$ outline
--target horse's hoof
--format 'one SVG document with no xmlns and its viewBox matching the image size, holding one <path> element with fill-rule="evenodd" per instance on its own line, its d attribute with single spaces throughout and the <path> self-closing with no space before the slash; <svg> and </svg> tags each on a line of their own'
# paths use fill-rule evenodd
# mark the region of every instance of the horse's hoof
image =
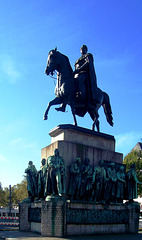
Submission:
<svg viewBox="0 0 142 240">
<path fill-rule="evenodd" d="M 43 120 L 47 120 L 48 118 L 48 117 L 44 115 Z"/>
</svg>

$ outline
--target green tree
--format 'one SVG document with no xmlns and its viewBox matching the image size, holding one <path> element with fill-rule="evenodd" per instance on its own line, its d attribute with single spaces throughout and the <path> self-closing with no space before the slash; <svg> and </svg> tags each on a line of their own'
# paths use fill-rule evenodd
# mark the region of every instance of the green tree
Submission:
<svg viewBox="0 0 142 240">
<path fill-rule="evenodd" d="M 0 191 L 0 206 L 6 207 L 8 204 L 8 188 L 4 188 L 4 190 L 1 186 Z"/>
<path fill-rule="evenodd" d="M 15 204 L 13 205 L 18 205 L 19 203 L 23 201 L 23 199 L 27 198 L 28 196 L 27 186 L 27 182 L 25 178 L 24 178 L 22 182 L 19 184 L 15 185 L 11 187 L 11 201 L 12 205 Z M 0 206 L 7 207 L 9 204 L 10 197 L 10 193 L 9 188 L 4 188 L 4 190 L 1 186 L 0 191 Z"/>
<path fill-rule="evenodd" d="M 132 165 L 134 162 L 136 167 L 135 171 L 136 170 L 137 177 L 141 183 L 142 181 L 142 151 L 138 151 L 134 150 L 136 151 L 131 151 L 130 153 L 125 156 L 123 163 L 126 164 L 126 171 L 128 171 L 129 170 L 131 165 Z M 138 195 L 142 196 L 142 184 L 138 184 Z"/>
<path fill-rule="evenodd" d="M 27 198 L 28 197 L 27 186 L 27 181 L 24 179 L 21 183 L 13 186 L 12 189 L 11 193 L 12 197 L 11 195 L 12 199 L 12 204 L 18 204 L 23 201 L 23 199 Z"/>
</svg>

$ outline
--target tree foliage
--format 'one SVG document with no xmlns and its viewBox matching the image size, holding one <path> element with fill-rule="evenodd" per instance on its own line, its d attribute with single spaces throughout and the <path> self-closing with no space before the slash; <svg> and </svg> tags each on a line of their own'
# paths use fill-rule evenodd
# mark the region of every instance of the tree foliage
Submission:
<svg viewBox="0 0 142 240">
<path fill-rule="evenodd" d="M 132 151 L 127 155 L 125 157 L 123 163 L 126 164 L 126 171 L 128 171 L 129 170 L 131 165 L 134 163 L 135 163 L 136 171 L 137 177 L 140 182 L 142 182 L 142 151 Z M 138 195 L 142 196 L 142 184 L 138 184 Z"/>
<path fill-rule="evenodd" d="M 6 207 L 8 204 L 8 190 L 6 187 L 4 190 L 1 186 L 0 191 L 0 208 L 1 206 Z"/>
<path fill-rule="evenodd" d="M 27 186 L 27 181 L 24 179 L 21 183 L 13 186 L 12 189 L 11 193 L 12 201 L 13 204 L 20 204 L 18 203 L 22 202 L 22 200 L 28 197 Z"/>
<path fill-rule="evenodd" d="M 12 205 L 18 205 L 19 203 L 23 201 L 23 199 L 27 198 L 28 197 L 27 186 L 27 182 L 25 178 L 20 184 L 15 185 L 11 187 L 11 201 Z M 10 196 L 10 192 L 8 188 L 4 188 L 4 190 L 1 186 L 0 191 L 0 206 L 7 207 L 9 204 Z"/>
</svg>

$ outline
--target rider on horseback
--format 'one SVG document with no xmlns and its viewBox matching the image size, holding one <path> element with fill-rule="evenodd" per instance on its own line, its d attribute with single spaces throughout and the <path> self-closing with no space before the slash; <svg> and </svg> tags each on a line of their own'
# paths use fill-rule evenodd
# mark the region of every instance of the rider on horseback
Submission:
<svg viewBox="0 0 142 240">
<path fill-rule="evenodd" d="M 97 82 L 96 75 L 94 67 L 94 62 L 92 54 L 88 53 L 87 54 L 88 49 L 86 45 L 84 45 L 80 48 L 81 56 L 75 63 L 75 71 L 73 72 L 77 88 L 77 97 L 78 97 L 82 100 L 83 100 L 87 103 L 95 103 L 99 102 L 99 95 L 97 89 Z M 65 112 L 66 104 L 62 104 L 61 107 L 55 109 L 58 111 L 60 111 Z"/>
<path fill-rule="evenodd" d="M 53 100 L 49 102 L 43 117 L 44 120 L 47 120 L 50 107 L 59 104 L 63 104 L 58 108 L 55 109 L 58 111 L 65 112 L 66 105 L 68 104 L 71 108 L 75 126 L 77 126 L 76 114 L 77 115 L 83 118 L 87 112 L 93 121 L 92 130 L 94 131 L 96 126 L 98 132 L 100 131 L 99 126 L 99 116 L 98 111 L 101 106 L 103 106 L 104 112 L 107 120 L 110 125 L 113 126 L 113 119 L 111 107 L 110 102 L 109 95 L 97 87 L 97 83 L 92 54 L 87 53 L 87 46 L 83 45 L 80 50 L 82 55 L 75 63 L 75 70 L 74 73 L 70 65 L 68 57 L 62 54 L 55 49 L 50 51 L 48 55 L 48 59 L 47 66 L 45 72 L 48 76 L 51 72 L 51 75 L 57 69 L 57 82 L 55 90 L 58 91 L 55 93 L 56 97 Z"/>
<path fill-rule="evenodd" d="M 87 54 L 88 49 L 86 45 L 83 45 L 80 49 L 80 51 L 82 55 L 75 63 L 75 70 L 74 72 L 75 76 L 74 76 L 76 80 L 78 88 L 77 88 L 80 93 L 81 93 L 82 97 L 83 97 L 87 98 L 88 102 L 92 102 L 91 103 L 98 101 L 97 102 L 99 101 L 97 91 L 97 81 L 94 67 L 94 63 L 92 54 L 88 53 Z"/>
</svg>

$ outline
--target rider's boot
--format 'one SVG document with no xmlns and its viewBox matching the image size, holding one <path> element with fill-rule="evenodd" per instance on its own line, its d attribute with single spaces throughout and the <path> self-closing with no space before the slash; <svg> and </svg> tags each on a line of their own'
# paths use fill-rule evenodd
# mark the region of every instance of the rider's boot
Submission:
<svg viewBox="0 0 142 240">
<path fill-rule="evenodd" d="M 65 112 L 66 106 L 67 105 L 63 103 L 59 108 L 54 108 L 58 111 Z"/>
</svg>

